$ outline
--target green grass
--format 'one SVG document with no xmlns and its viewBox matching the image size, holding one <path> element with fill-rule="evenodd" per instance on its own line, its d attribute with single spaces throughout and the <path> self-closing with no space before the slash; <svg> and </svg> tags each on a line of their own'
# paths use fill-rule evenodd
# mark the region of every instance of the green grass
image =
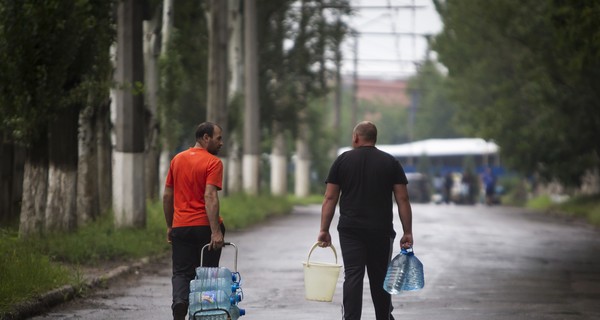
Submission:
<svg viewBox="0 0 600 320">
<path fill-rule="evenodd" d="M 11 310 L 11 306 L 18 302 L 35 297 L 41 293 L 69 284 L 76 286 L 82 286 L 80 271 L 80 266 L 95 266 L 106 262 L 130 260 L 164 253 L 169 250 L 169 245 L 166 241 L 166 227 L 161 202 L 157 201 L 147 204 L 147 224 L 145 229 L 118 229 L 114 227 L 112 215 L 106 215 L 87 226 L 83 227 L 72 233 L 55 233 L 40 238 L 20 239 L 14 229 L 0 229 L 0 316 Z M 229 230 L 241 229 L 263 220 L 272 215 L 283 215 L 291 212 L 294 202 L 285 197 L 263 196 L 255 197 L 240 194 L 221 198 L 221 214 Z"/>
<path fill-rule="evenodd" d="M 78 280 L 71 276 L 68 269 L 51 262 L 51 260 L 47 255 L 41 254 L 32 247 L 25 245 L 17 238 L 17 235 L 4 231 L 0 236 L 0 315 L 9 310 L 10 306 L 17 302 L 34 296 L 65 284 L 74 284 Z"/>
<path fill-rule="evenodd" d="M 319 195 L 315 194 L 307 197 L 301 197 L 301 198 L 291 195 L 287 196 L 288 201 L 289 201 L 295 205 L 305 205 L 318 204 L 322 204 L 323 202 L 323 195 Z"/>
<path fill-rule="evenodd" d="M 553 203 L 549 196 L 543 196 L 528 200 L 527 207 L 530 208 L 560 215 L 578 217 L 585 219 L 591 224 L 596 226 L 600 226 L 600 195 L 593 195 L 589 196 L 579 196 L 573 197 L 562 203 Z"/>
<path fill-rule="evenodd" d="M 575 216 L 582 217 L 592 224 L 600 227 L 600 195 L 593 195 L 591 196 L 581 196 L 572 198 L 556 206 L 559 211 L 566 212 Z"/>
<path fill-rule="evenodd" d="M 241 194 L 236 194 L 226 198 L 222 198 L 220 202 L 220 209 L 226 228 L 230 230 L 238 230 L 265 219 L 270 216 L 287 214 L 292 211 L 293 204 L 284 197 L 280 197 L 268 195 L 252 196 Z"/>
<path fill-rule="evenodd" d="M 551 200 L 549 196 L 545 195 L 534 198 L 533 198 L 527 201 L 526 206 L 528 208 L 538 210 L 544 210 L 549 209 L 553 205 Z"/>
</svg>

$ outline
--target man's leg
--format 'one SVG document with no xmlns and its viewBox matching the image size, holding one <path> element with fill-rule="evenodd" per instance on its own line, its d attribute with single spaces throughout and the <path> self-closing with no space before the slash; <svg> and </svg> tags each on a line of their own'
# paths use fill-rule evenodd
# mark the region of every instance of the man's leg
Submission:
<svg viewBox="0 0 600 320">
<path fill-rule="evenodd" d="M 345 320 L 357 320 L 361 319 L 362 307 L 363 283 L 365 270 L 365 266 L 367 254 L 367 247 L 364 241 L 364 235 L 361 234 L 362 230 L 348 229 L 339 230 L 340 242 L 344 265 L 343 303 L 343 316 Z"/>
<path fill-rule="evenodd" d="M 184 319 L 188 309 L 189 299 L 189 284 L 195 275 L 195 267 L 198 263 L 196 246 L 190 236 L 190 227 L 184 227 L 180 228 L 173 228 L 171 235 L 172 239 L 172 262 L 173 273 L 172 277 L 173 301 L 172 307 L 173 313 L 174 320 Z"/>
<path fill-rule="evenodd" d="M 377 320 L 393 320 L 391 313 L 393 309 L 391 302 L 391 295 L 383 289 L 383 285 L 387 271 L 388 264 L 390 260 L 392 251 L 394 238 L 389 236 L 382 236 L 381 233 L 371 233 L 370 238 L 371 240 L 368 245 L 367 271 L 369 279 L 371 295 L 374 305 Z"/>
</svg>

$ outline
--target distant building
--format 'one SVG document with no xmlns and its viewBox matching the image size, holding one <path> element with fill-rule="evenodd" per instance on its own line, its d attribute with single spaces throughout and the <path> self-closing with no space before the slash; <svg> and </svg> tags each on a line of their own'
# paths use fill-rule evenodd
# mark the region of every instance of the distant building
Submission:
<svg viewBox="0 0 600 320">
<path fill-rule="evenodd" d="M 379 102 L 387 105 L 408 106 L 410 102 L 410 98 L 407 92 L 407 81 L 404 79 L 388 79 L 362 77 L 358 79 L 357 98 L 360 100 L 366 100 L 374 102 Z M 345 82 L 351 86 L 352 84 L 352 79 L 350 78 Z"/>
</svg>

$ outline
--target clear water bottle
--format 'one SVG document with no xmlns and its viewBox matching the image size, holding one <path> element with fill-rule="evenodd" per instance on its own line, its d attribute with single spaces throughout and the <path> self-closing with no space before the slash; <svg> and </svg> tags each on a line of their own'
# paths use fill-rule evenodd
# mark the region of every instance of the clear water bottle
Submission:
<svg viewBox="0 0 600 320">
<path fill-rule="evenodd" d="M 191 292 L 189 296 L 189 311 L 191 316 L 198 311 L 203 311 L 204 316 L 204 310 L 210 311 L 211 310 L 217 311 L 224 310 L 228 311 L 233 304 L 231 297 L 231 295 L 221 290 L 210 290 L 212 291 Z"/>
<path fill-rule="evenodd" d="M 228 269 L 223 267 L 197 267 L 196 270 L 196 279 L 212 279 L 221 278 L 230 279 L 231 281 L 239 283 L 241 279 L 238 272 L 232 272 Z"/>
<path fill-rule="evenodd" d="M 402 248 L 400 253 L 393 258 L 389 265 L 384 282 L 384 289 L 391 294 L 398 294 L 402 291 L 409 291 L 421 289 L 424 287 L 424 280 L 423 265 L 414 254 L 412 248 Z"/>
<path fill-rule="evenodd" d="M 246 314 L 245 309 L 242 309 L 237 306 L 232 306 L 230 309 L 230 314 L 231 320 L 236 320 L 240 317 L 245 315 Z"/>
<path fill-rule="evenodd" d="M 209 320 L 236 320 L 241 316 L 245 315 L 245 309 L 240 308 L 234 304 L 232 298 L 227 296 L 224 291 L 207 291 L 209 292 L 193 293 L 190 294 L 189 319 L 194 319 L 194 315 L 196 319 Z"/>
<path fill-rule="evenodd" d="M 232 293 L 236 292 L 239 288 L 239 284 L 232 281 L 231 278 L 207 278 L 203 279 L 196 279 L 190 281 L 190 292 L 199 292 L 206 291 L 221 290 L 227 293 Z"/>
</svg>

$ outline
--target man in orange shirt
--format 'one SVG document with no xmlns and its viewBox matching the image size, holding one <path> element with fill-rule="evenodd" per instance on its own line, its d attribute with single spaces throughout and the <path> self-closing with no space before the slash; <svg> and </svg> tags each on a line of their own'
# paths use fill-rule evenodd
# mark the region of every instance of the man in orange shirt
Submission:
<svg viewBox="0 0 600 320">
<path fill-rule="evenodd" d="M 173 298 L 172 308 L 174 320 L 185 319 L 188 309 L 190 288 L 189 283 L 195 276 L 195 269 L 200 266 L 200 257 L 203 246 L 210 244 L 209 249 L 204 253 L 203 266 L 210 267 L 218 267 L 224 239 L 225 228 L 222 219 L 219 214 L 219 204 L 218 191 L 222 189 L 223 171 L 223 164 L 216 156 L 223 144 L 222 137 L 222 130 L 218 125 L 208 122 L 199 124 L 196 130 L 196 141 L 195 146 L 178 154 L 172 159 L 165 186 L 163 198 L 163 209 L 167 225 L 167 239 L 172 245 L 173 276 L 172 274 Z"/>
</svg>

